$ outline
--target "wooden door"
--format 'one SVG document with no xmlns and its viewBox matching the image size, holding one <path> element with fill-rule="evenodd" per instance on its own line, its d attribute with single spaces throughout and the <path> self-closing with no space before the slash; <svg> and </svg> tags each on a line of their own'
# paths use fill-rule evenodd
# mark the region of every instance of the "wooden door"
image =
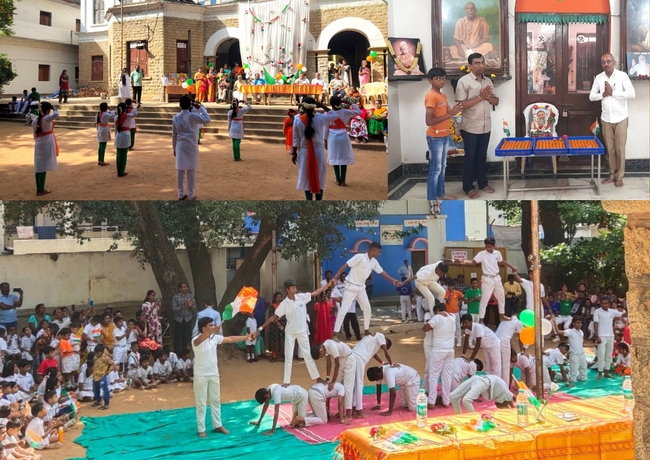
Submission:
<svg viewBox="0 0 650 460">
<path fill-rule="evenodd" d="M 411 264 L 414 275 L 419 269 L 428 264 L 428 261 L 425 260 L 425 250 L 415 250 L 411 252 Z"/>
<path fill-rule="evenodd" d="M 187 41 L 177 41 L 176 53 L 177 61 L 177 73 L 188 73 L 188 56 Z"/>
<path fill-rule="evenodd" d="M 142 72 L 144 76 L 148 76 L 148 53 L 146 47 L 143 49 L 139 49 L 136 47 L 136 43 L 130 43 L 129 66 L 129 71 L 132 72 L 136 69 L 134 68 L 139 65 Z"/>
<path fill-rule="evenodd" d="M 92 56 L 92 68 L 91 81 L 103 81 L 103 56 Z"/>
</svg>

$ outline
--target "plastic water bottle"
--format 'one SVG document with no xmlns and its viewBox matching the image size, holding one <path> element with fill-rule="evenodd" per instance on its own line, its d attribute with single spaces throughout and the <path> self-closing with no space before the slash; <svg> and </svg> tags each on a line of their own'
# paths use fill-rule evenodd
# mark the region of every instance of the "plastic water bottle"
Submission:
<svg viewBox="0 0 650 460">
<path fill-rule="evenodd" d="M 528 403 L 523 389 L 520 389 L 516 400 L 517 414 L 517 424 L 521 427 L 525 427 L 529 425 L 528 418 Z"/>
<path fill-rule="evenodd" d="M 625 376 L 624 378 L 623 385 L 623 389 L 624 393 L 627 392 L 632 392 L 632 386 L 631 377 L 629 376 Z"/>
<path fill-rule="evenodd" d="M 416 402 L 417 406 L 417 415 L 416 422 L 417 426 L 422 428 L 427 426 L 428 420 L 427 415 L 428 417 L 427 408 L 427 397 L 424 389 L 420 389 Z"/>
<path fill-rule="evenodd" d="M 630 414 L 632 414 L 634 408 L 635 402 L 634 396 L 632 392 L 632 384 L 630 376 L 625 376 L 623 382 L 624 404 L 624 410 Z"/>
</svg>

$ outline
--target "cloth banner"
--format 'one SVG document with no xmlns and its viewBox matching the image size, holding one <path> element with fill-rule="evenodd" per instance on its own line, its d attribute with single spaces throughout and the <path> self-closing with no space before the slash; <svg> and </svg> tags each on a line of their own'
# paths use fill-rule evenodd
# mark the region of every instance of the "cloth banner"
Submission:
<svg viewBox="0 0 650 460">
<path fill-rule="evenodd" d="M 521 250 L 522 239 L 521 236 L 521 228 L 517 227 L 501 226 L 493 225 L 492 228 L 495 238 L 499 247 L 504 247 L 511 250 Z"/>
<path fill-rule="evenodd" d="M 305 63 L 310 14 L 309 3 L 302 0 L 274 0 L 261 3 L 255 3 L 240 1 L 239 6 L 240 50 L 243 64 L 248 64 L 253 74 L 264 70 L 274 77 L 279 73 L 283 73 L 288 76 L 297 71 L 297 65 L 302 64 L 306 67 Z"/>
</svg>

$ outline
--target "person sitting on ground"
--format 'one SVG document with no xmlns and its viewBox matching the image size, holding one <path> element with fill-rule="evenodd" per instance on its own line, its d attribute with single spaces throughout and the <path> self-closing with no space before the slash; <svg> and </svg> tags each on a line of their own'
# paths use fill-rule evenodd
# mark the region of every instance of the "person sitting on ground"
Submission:
<svg viewBox="0 0 650 460">
<path fill-rule="evenodd" d="M 180 380 L 181 378 L 183 382 L 188 382 L 192 381 L 193 369 L 193 365 L 192 360 L 190 357 L 190 349 L 183 349 L 180 354 L 180 357 L 176 363 L 175 370 L 178 371 Z"/>
<path fill-rule="evenodd" d="M 138 371 L 138 376 L 143 383 L 145 389 L 156 388 L 161 382 L 154 377 L 153 368 L 149 364 L 149 356 L 144 356 L 140 358 L 140 367 Z"/>
<path fill-rule="evenodd" d="M 567 386 L 572 386 L 568 379 L 568 374 L 564 366 L 564 363 L 569 352 L 569 344 L 561 341 L 556 349 L 545 350 L 543 353 L 543 361 L 544 365 L 543 369 L 547 369 L 550 380 L 551 383 L 555 378 L 555 371 L 551 368 L 556 365 L 559 366 L 562 379 Z M 545 384 L 547 380 L 545 376 Z"/>
<path fill-rule="evenodd" d="M 506 382 L 498 376 L 494 375 L 474 375 L 457 387 L 451 394 L 451 402 L 454 409 L 455 413 L 461 413 L 460 401 L 461 399 L 466 410 L 468 413 L 476 412 L 472 403 L 481 397 L 486 401 L 493 401 L 498 409 L 514 407 L 514 395 L 510 391 Z"/>
<path fill-rule="evenodd" d="M 26 431 L 26 438 L 29 439 L 31 445 L 38 450 L 60 448 L 63 444 L 59 441 L 58 430 L 59 426 L 56 424 L 52 424 L 46 428 L 43 418 L 47 415 L 47 410 L 42 402 L 38 401 L 31 408 L 31 413 L 33 418 L 28 425 Z"/>
<path fill-rule="evenodd" d="M 340 418 L 344 410 L 344 405 L 345 389 L 342 383 L 337 382 L 332 385 L 328 385 L 321 383 L 316 383 L 308 392 L 308 399 L 312 412 L 308 413 L 304 418 L 295 413 L 291 422 L 292 428 L 299 428 L 309 426 L 321 425 L 327 423 L 334 418 Z M 339 413 L 332 417 L 330 413 L 330 400 L 337 397 Z"/>
<path fill-rule="evenodd" d="M 162 383 L 168 383 L 176 381 L 179 377 L 178 376 L 178 371 L 174 369 L 168 359 L 169 355 L 164 351 L 159 352 L 156 360 L 153 366 L 153 371 L 154 379 L 158 380 Z"/>
<path fill-rule="evenodd" d="M 9 459 L 20 459 L 35 460 L 40 459 L 40 456 L 36 455 L 35 450 L 29 446 L 28 441 L 20 439 L 21 433 L 23 426 L 23 421 L 19 418 L 10 418 L 6 424 L 6 436 L 2 441 L 2 446 Z"/>
<path fill-rule="evenodd" d="M 623 376 L 627 376 L 631 375 L 631 358 L 629 346 L 626 342 L 621 341 L 617 345 L 618 354 L 615 367 L 614 373 Z"/>
</svg>

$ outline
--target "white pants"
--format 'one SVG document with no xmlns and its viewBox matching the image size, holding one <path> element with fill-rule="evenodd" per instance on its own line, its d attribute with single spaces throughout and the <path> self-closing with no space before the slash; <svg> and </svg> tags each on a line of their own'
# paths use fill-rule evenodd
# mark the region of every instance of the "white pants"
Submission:
<svg viewBox="0 0 650 460">
<path fill-rule="evenodd" d="M 326 406 L 327 402 L 321 393 L 313 388 L 308 391 L 308 399 L 313 415 L 310 413 L 305 419 L 306 426 L 322 425 L 328 422 L 327 417 L 327 410 Z M 339 417 L 343 417 L 342 413 Z"/>
<path fill-rule="evenodd" d="M 344 404 L 344 409 L 352 409 L 353 405 L 353 398 L 355 389 L 356 375 L 357 362 L 353 355 L 351 354 L 344 358 L 340 358 L 340 365 L 341 367 L 339 371 L 338 379 L 343 385 L 345 389 Z"/>
<path fill-rule="evenodd" d="M 418 374 L 416 379 L 415 379 L 405 386 L 400 385 L 398 391 L 399 403 L 401 407 L 407 407 L 411 411 L 415 411 L 417 404 L 417 397 L 419 393 L 420 387 L 420 378 Z"/>
<path fill-rule="evenodd" d="M 452 392 L 462 383 L 463 379 L 466 376 L 455 373 L 452 372 L 451 379 L 451 383 L 450 392 Z"/>
<path fill-rule="evenodd" d="M 511 342 L 505 338 L 501 339 L 500 337 L 500 347 L 501 369 L 501 374 L 500 376 L 507 384 L 510 380 L 511 368 L 510 364 L 511 352 Z"/>
<path fill-rule="evenodd" d="M 482 294 L 479 306 L 479 318 L 484 319 L 488 303 L 492 295 L 494 295 L 498 303 L 498 310 L 501 315 L 505 314 L 505 294 L 502 282 L 500 276 L 493 277 L 483 276 L 481 279 L 481 290 Z"/>
<path fill-rule="evenodd" d="M 489 389 L 491 383 L 489 379 L 484 376 L 475 375 L 460 384 L 451 394 L 451 403 L 456 413 L 462 413 L 459 402 L 462 401 L 467 412 L 474 412 L 473 402 Z"/>
<path fill-rule="evenodd" d="M 442 401 L 444 405 L 450 405 L 451 379 L 452 364 L 454 357 L 454 351 L 442 352 L 433 349 L 429 354 L 427 361 L 429 374 L 425 378 L 428 382 L 428 404 L 435 404 L 437 397 L 437 387 L 438 379 L 441 379 L 441 385 Z"/>
<path fill-rule="evenodd" d="M 363 408 L 363 394 L 364 378 L 365 368 L 367 364 L 360 356 L 353 352 L 351 356 L 345 360 L 350 360 L 354 359 L 356 363 L 355 366 L 355 375 L 353 395 L 353 405 L 357 411 L 361 411 Z"/>
<path fill-rule="evenodd" d="M 613 349 L 614 337 L 604 337 L 600 336 L 601 343 L 597 345 L 598 371 L 600 374 L 605 370 L 609 372 L 612 362 L 612 355 Z"/>
<path fill-rule="evenodd" d="M 206 410 L 206 403 L 209 397 L 210 410 L 213 428 L 218 428 L 222 427 L 220 405 L 220 386 L 219 375 L 204 376 L 198 375 L 194 375 L 193 387 L 195 396 L 195 400 L 197 423 L 199 433 L 204 433 L 206 430 L 205 420 Z"/>
<path fill-rule="evenodd" d="M 196 170 L 177 170 L 177 179 L 178 193 L 178 197 L 181 198 L 185 195 L 185 189 L 184 185 L 185 173 L 187 173 L 187 194 L 190 199 L 194 198 L 195 194 L 195 188 Z"/>
<path fill-rule="evenodd" d="M 291 381 L 291 378 L 293 355 L 295 343 L 297 340 L 300 351 L 302 351 L 304 360 L 311 379 L 314 380 L 319 377 L 319 372 L 310 352 L 309 338 L 306 333 L 297 334 L 285 333 L 285 354 L 284 377 L 283 383 L 288 385 Z"/>
<path fill-rule="evenodd" d="M 299 417 L 307 418 L 307 414 L 308 394 L 306 389 L 300 388 L 298 394 L 292 401 L 292 417 L 293 413 L 297 413 Z"/>
<path fill-rule="evenodd" d="M 400 303 L 401 309 L 402 321 L 406 321 L 406 316 L 410 316 L 411 306 L 411 300 L 410 296 L 400 296 Z"/>
<path fill-rule="evenodd" d="M 424 298 L 420 296 L 416 296 L 416 306 L 417 318 L 419 322 L 425 321 L 424 320 L 424 311 L 426 307 L 425 302 L 426 302 Z"/>
<path fill-rule="evenodd" d="M 365 286 L 361 286 L 345 283 L 345 290 L 339 308 L 334 328 L 334 333 L 339 333 L 341 329 L 345 316 L 348 312 L 355 300 L 359 305 L 363 313 L 363 320 L 364 330 L 369 330 L 370 326 L 371 313 L 371 309 Z"/>
<path fill-rule="evenodd" d="M 500 376 L 502 371 L 501 360 L 501 352 L 500 343 L 495 346 L 490 348 L 484 348 L 482 347 L 484 355 L 484 371 L 488 374 Z"/>
<path fill-rule="evenodd" d="M 556 317 L 556 323 L 558 326 L 563 323 L 563 329 L 565 330 L 569 328 L 574 318 L 570 315 L 559 315 L 557 316 Z"/>
<path fill-rule="evenodd" d="M 569 382 L 583 381 L 587 381 L 587 376 L 586 372 L 587 368 L 587 364 L 586 357 L 584 353 L 575 354 L 571 353 L 569 357 L 569 363 L 570 367 L 568 377 Z"/>
<path fill-rule="evenodd" d="M 464 337 L 462 331 L 461 332 L 460 319 L 461 314 L 460 312 L 458 313 L 449 313 L 449 314 L 454 316 L 455 325 L 456 327 L 455 336 L 455 340 L 457 344 L 461 344 Z"/>
<path fill-rule="evenodd" d="M 426 393 L 428 393 L 429 389 L 429 377 L 428 377 L 430 373 L 429 371 L 430 367 L 429 360 L 429 356 L 431 353 L 431 347 L 430 347 L 426 345 L 424 346 L 425 362 L 425 368 L 424 372 L 423 389 L 424 387 Z"/>
<path fill-rule="evenodd" d="M 435 299 L 439 300 L 443 304 L 446 292 L 443 287 L 439 284 L 435 282 L 428 284 L 426 284 L 416 279 L 415 285 L 418 290 L 423 296 L 427 301 L 430 313 L 433 317 L 433 309 L 435 305 Z"/>
</svg>

